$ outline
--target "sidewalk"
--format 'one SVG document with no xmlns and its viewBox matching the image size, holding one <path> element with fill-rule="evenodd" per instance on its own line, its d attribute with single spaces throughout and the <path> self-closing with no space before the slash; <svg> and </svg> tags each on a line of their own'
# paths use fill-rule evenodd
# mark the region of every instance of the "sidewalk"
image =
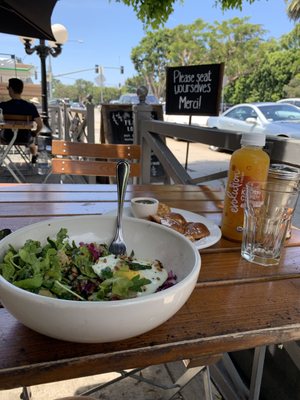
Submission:
<svg viewBox="0 0 300 400">
<path fill-rule="evenodd" d="M 104 384 L 113 379 L 120 377 L 119 373 L 104 374 L 41 385 L 31 387 L 32 400 L 52 400 L 68 396 L 79 395 L 97 385 Z M 96 399 L 109 400 L 163 400 L 165 395 L 165 391 L 158 387 L 131 377 L 122 380 L 95 393 L 88 395 Z M 176 379 L 184 373 L 185 368 L 181 362 L 150 367 L 142 370 L 137 376 L 142 379 L 151 380 L 157 385 L 172 386 Z M 189 400 L 204 399 L 204 388 L 200 372 L 179 394 L 175 395 L 171 400 Z M 21 391 L 20 388 L 6 391 L 0 391 L 0 400 L 19 400 Z M 213 395 L 213 400 L 222 400 L 222 398 L 218 393 L 214 386 L 212 387 Z"/>
</svg>

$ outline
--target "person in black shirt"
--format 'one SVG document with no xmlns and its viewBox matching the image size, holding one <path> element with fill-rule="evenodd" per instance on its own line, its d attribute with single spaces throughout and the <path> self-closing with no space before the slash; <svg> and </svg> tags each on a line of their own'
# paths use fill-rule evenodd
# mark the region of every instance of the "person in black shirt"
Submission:
<svg viewBox="0 0 300 400">
<path fill-rule="evenodd" d="M 34 130 L 18 130 L 17 138 L 16 139 L 15 144 L 24 144 L 28 146 L 32 155 L 32 163 L 36 163 L 37 157 L 37 147 L 35 143 L 35 137 L 37 136 L 43 125 L 42 120 L 35 105 L 34 104 L 22 99 L 21 96 L 24 86 L 23 81 L 17 78 L 10 78 L 9 81 L 7 89 L 8 89 L 11 100 L 4 102 L 0 102 L 0 107 L 3 111 L 3 115 L 7 114 L 30 115 L 36 126 Z M 2 144 L 8 144 L 11 140 L 13 136 L 13 132 L 9 129 L 6 129 L 0 132 L 0 140 Z"/>
</svg>

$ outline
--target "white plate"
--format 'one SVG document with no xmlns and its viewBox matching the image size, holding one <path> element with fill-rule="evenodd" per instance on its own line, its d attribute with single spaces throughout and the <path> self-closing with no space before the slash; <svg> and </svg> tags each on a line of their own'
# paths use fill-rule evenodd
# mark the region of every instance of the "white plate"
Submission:
<svg viewBox="0 0 300 400">
<path fill-rule="evenodd" d="M 218 242 L 221 238 L 222 234 L 220 229 L 215 223 L 208 219 L 198 214 L 185 210 L 175 208 L 171 208 L 172 212 L 181 214 L 188 222 L 199 222 L 204 224 L 208 228 L 210 232 L 209 236 L 199 240 L 193 242 L 197 249 L 203 249 L 209 247 Z M 131 207 L 124 207 L 123 212 L 124 216 L 128 216 L 133 217 L 133 215 L 131 211 Z M 116 210 L 107 213 L 106 215 L 116 215 Z"/>
</svg>

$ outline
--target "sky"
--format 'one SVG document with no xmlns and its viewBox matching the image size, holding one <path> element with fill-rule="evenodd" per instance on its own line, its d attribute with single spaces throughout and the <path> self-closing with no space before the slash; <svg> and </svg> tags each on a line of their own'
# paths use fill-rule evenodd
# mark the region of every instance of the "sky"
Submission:
<svg viewBox="0 0 300 400">
<path fill-rule="evenodd" d="M 104 85 L 117 87 L 124 84 L 126 79 L 135 75 L 135 71 L 130 58 L 131 51 L 141 40 L 145 35 L 142 22 L 138 20 L 132 8 L 114 0 L 59 0 L 54 9 L 51 20 L 52 24 L 61 23 L 68 29 L 68 41 L 64 44 L 62 53 L 56 58 L 51 57 L 51 65 L 53 76 L 60 80 L 65 84 L 73 84 L 76 79 L 84 79 L 92 82 L 97 86 L 95 68 L 96 64 L 103 67 L 103 72 L 105 79 Z M 286 5 L 284 0 L 256 0 L 251 6 L 245 1 L 242 12 L 237 10 L 222 12 L 220 6 L 216 7 L 214 0 L 186 0 L 182 3 L 177 0 L 175 4 L 175 9 L 164 27 L 172 28 L 180 24 L 190 24 L 199 18 L 209 23 L 230 19 L 234 17 L 250 17 L 249 23 L 261 24 L 264 29 L 268 31 L 267 37 L 279 38 L 280 36 L 289 32 L 294 28 L 295 24 L 289 21 L 285 10 Z M 36 68 L 39 78 L 33 83 L 39 83 L 40 77 L 40 61 L 37 55 L 26 55 L 22 44 L 17 36 L 0 33 L 0 53 L 9 53 L 21 58 L 24 63 L 33 64 Z M 120 66 L 124 66 L 124 74 L 120 74 Z M 47 63 L 49 68 L 49 56 Z"/>
</svg>

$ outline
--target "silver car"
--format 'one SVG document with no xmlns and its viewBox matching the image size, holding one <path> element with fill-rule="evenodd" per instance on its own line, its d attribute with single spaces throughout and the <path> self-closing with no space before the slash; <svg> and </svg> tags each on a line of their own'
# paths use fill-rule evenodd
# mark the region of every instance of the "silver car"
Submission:
<svg viewBox="0 0 300 400">
<path fill-rule="evenodd" d="M 282 99 L 277 101 L 277 103 L 285 103 L 292 104 L 298 107 L 299 109 L 300 107 L 300 98 L 285 98 L 287 99 Z"/>
<path fill-rule="evenodd" d="M 134 94 L 125 94 L 120 96 L 118 103 L 123 104 L 137 104 L 139 103 L 139 99 L 138 95 Z M 159 100 L 153 95 L 149 94 L 151 95 L 147 95 L 146 99 L 146 103 L 149 104 L 159 104 Z"/>
<path fill-rule="evenodd" d="M 208 127 L 239 132 L 252 132 L 263 133 L 272 136 L 279 136 L 300 139 L 300 109 L 297 107 L 289 104 L 266 102 L 264 103 L 249 103 L 236 105 L 226 111 L 218 117 L 208 117 L 207 124 Z"/>
</svg>

